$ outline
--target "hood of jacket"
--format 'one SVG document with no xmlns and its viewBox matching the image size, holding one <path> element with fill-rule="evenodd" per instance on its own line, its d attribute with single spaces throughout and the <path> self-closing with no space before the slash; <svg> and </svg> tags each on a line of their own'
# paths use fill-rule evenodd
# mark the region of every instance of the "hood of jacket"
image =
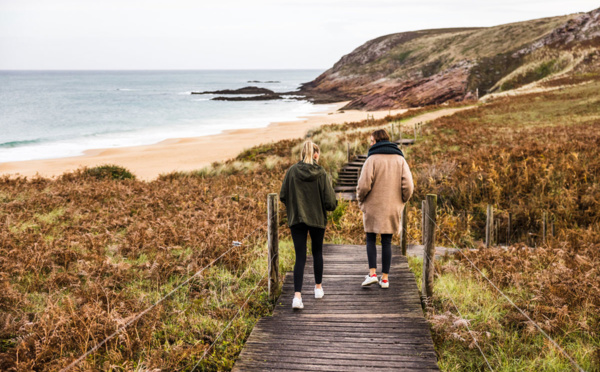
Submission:
<svg viewBox="0 0 600 372">
<path fill-rule="evenodd" d="M 404 157 L 403 152 L 399 148 L 397 144 L 389 141 L 380 141 L 371 146 L 368 151 L 368 157 L 372 155 L 378 154 L 397 155 Z"/>
<path fill-rule="evenodd" d="M 306 182 L 311 182 L 317 180 L 322 173 L 323 172 L 322 167 L 316 164 L 309 164 L 301 161 L 296 164 L 295 168 L 295 173 L 299 180 Z"/>
</svg>

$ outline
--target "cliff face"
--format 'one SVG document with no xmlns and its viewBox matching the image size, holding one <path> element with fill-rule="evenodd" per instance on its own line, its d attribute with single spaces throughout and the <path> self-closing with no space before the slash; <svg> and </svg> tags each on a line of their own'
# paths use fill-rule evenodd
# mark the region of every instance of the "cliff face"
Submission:
<svg viewBox="0 0 600 372">
<path fill-rule="evenodd" d="M 300 91 L 318 102 L 347 100 L 351 101 L 345 108 L 370 110 L 417 106 L 469 99 L 492 92 L 512 89 L 539 80 L 573 71 L 578 63 L 589 63 L 590 56 L 598 53 L 600 42 L 600 8 L 588 13 L 540 19 L 485 28 L 466 28 L 426 30 L 393 34 L 370 40 L 339 60 L 336 64 L 313 81 L 303 84 Z"/>
</svg>

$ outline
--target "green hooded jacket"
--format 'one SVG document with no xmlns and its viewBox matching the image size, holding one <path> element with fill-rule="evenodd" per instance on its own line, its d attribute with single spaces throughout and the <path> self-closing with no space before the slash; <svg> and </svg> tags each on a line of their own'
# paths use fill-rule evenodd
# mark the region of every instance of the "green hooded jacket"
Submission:
<svg viewBox="0 0 600 372">
<path fill-rule="evenodd" d="M 292 226 L 300 223 L 304 223 L 309 226 L 314 227 L 325 228 L 327 221 L 327 211 L 331 211 L 335 210 L 337 203 L 334 191 L 329 178 L 324 169 L 320 166 L 316 164 L 308 164 L 303 162 L 299 162 L 291 167 L 286 174 L 280 192 L 280 199 L 286 206 L 288 221 L 288 225 Z"/>
</svg>

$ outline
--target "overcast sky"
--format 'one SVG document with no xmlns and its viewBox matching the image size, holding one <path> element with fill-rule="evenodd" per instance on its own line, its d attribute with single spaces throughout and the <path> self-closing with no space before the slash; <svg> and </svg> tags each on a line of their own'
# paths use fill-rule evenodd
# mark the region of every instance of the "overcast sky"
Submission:
<svg viewBox="0 0 600 372">
<path fill-rule="evenodd" d="M 145 0 L 0 0 L 0 69 L 217 69 L 328 68 L 341 57 L 369 39 L 391 33 L 432 28 L 475 26 L 486 26 L 592 10 L 600 6 L 600 2 L 587 0 L 505 0 L 501 1 L 475 0 L 272 0 L 171 0 L 167 1 Z"/>
</svg>

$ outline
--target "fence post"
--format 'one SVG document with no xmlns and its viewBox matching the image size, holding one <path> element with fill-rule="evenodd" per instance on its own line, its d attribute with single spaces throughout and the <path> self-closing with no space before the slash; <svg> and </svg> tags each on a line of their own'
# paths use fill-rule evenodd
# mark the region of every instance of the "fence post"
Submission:
<svg viewBox="0 0 600 372">
<path fill-rule="evenodd" d="M 268 196 L 267 208 L 268 206 L 268 274 L 269 278 L 268 283 L 268 291 L 269 299 L 274 302 L 276 300 L 276 296 L 279 286 L 279 258 L 278 221 L 278 193 L 270 193 Z"/>
<path fill-rule="evenodd" d="M 401 245 L 402 255 L 406 257 L 407 251 L 407 228 L 408 222 L 407 209 L 407 202 L 404 206 L 402 213 L 402 218 L 401 216 L 402 222 L 401 241 Z"/>
<path fill-rule="evenodd" d="M 426 210 L 427 200 L 423 200 L 422 203 L 422 243 L 424 246 L 425 242 L 425 235 L 426 235 L 425 231 L 427 227 L 425 223 L 426 214 Z"/>
<path fill-rule="evenodd" d="M 351 144 L 347 143 L 347 162 L 350 162 L 350 145 Z"/>
<path fill-rule="evenodd" d="M 422 295 L 430 298 L 433 294 L 434 266 L 435 254 L 435 244 L 436 228 L 435 223 L 436 219 L 437 195 L 433 194 L 427 194 L 427 201 L 425 210 L 426 212 L 426 224 L 424 246 L 423 266 L 422 283 Z"/>
<path fill-rule="evenodd" d="M 542 243 L 544 244 L 546 243 L 547 225 L 547 214 L 544 210 L 543 215 L 543 224 L 542 239 Z"/>
<path fill-rule="evenodd" d="M 507 237 L 507 245 L 510 246 L 511 230 L 512 213 L 509 212 L 508 217 Z"/>
<path fill-rule="evenodd" d="M 391 141 L 394 141 L 394 139 L 395 135 L 394 137 L 395 131 L 394 124 L 392 121 L 391 128 Z"/>
<path fill-rule="evenodd" d="M 494 235 L 493 242 L 497 245 L 495 246 L 499 246 L 499 225 L 498 220 L 496 220 L 494 221 L 495 225 Z"/>
<path fill-rule="evenodd" d="M 417 124 L 415 124 L 414 127 L 414 139 L 416 143 L 417 137 Z"/>
<path fill-rule="evenodd" d="M 493 209 L 492 205 L 488 204 L 487 207 L 486 229 L 486 238 L 485 245 L 487 249 L 491 244 L 492 233 L 493 219 Z"/>
</svg>

